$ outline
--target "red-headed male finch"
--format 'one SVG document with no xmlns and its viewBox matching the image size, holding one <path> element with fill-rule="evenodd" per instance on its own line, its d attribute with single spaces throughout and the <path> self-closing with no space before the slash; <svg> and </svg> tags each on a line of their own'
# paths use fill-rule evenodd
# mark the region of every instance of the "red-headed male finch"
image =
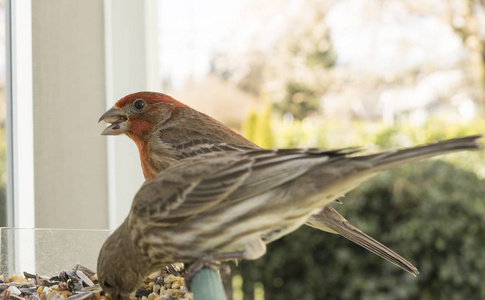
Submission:
<svg viewBox="0 0 485 300">
<path fill-rule="evenodd" d="M 337 197 L 347 192 L 381 171 L 414 161 L 445 153 L 479 148 L 478 135 L 448 140 L 428 145 L 367 155 L 356 156 L 357 149 L 320 150 L 316 149 L 298 149 L 223 151 L 198 155 L 181 160 L 167 168 L 153 179 L 145 182 L 135 196 L 130 213 L 120 227 L 107 239 L 100 252 L 98 260 L 98 276 L 101 287 L 115 299 L 128 299 L 146 275 L 171 263 L 235 259 L 257 259 L 266 253 L 266 244 L 288 234 L 307 222 L 313 214 L 317 214 Z"/>
<path fill-rule="evenodd" d="M 172 164 L 182 159 L 210 152 L 244 151 L 261 148 L 221 123 L 206 115 L 197 111 L 165 94 L 150 92 L 140 92 L 128 95 L 121 99 L 98 120 L 112 124 L 103 131 L 103 135 L 114 135 L 125 134 L 135 142 L 139 150 L 142 168 L 146 180 L 152 179 Z M 306 225 L 331 233 L 337 233 L 372 252 L 382 257 L 414 275 L 420 273 L 413 265 L 396 253 L 371 237 L 365 234 L 339 214 L 336 210 L 326 205 L 322 211 L 308 219 Z"/>
</svg>

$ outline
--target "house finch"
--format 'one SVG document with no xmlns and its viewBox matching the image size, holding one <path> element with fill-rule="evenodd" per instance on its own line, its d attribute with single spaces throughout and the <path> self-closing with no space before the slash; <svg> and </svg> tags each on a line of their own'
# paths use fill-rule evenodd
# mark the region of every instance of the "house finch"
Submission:
<svg viewBox="0 0 485 300">
<path fill-rule="evenodd" d="M 147 180 L 155 177 L 173 163 L 185 158 L 210 152 L 231 151 L 243 151 L 261 148 L 216 120 L 187 106 L 165 94 L 149 92 L 139 92 L 125 97 L 120 100 L 98 120 L 112 124 L 103 131 L 103 135 L 118 135 L 124 133 L 135 142 L 139 150 L 141 163 L 144 175 Z M 339 234 L 389 261 L 414 275 L 419 274 L 418 269 L 399 255 L 376 240 L 364 233 L 339 214 L 336 210 L 329 206 L 316 215 L 312 215 L 306 224 L 323 231 Z"/>
<path fill-rule="evenodd" d="M 313 149 L 296 149 L 225 151 L 202 154 L 184 159 L 170 166 L 153 179 L 145 182 L 136 195 L 129 215 L 116 231 L 107 239 L 100 252 L 98 260 L 98 278 L 103 289 L 115 299 L 127 299 L 147 274 L 173 262 L 192 262 L 196 260 L 256 259 L 265 254 L 266 244 L 294 231 L 323 209 L 338 196 L 347 192 L 381 171 L 417 160 L 445 153 L 479 148 L 478 135 L 444 141 L 433 144 L 369 155 L 355 156 L 356 149 L 321 150 Z"/>
</svg>

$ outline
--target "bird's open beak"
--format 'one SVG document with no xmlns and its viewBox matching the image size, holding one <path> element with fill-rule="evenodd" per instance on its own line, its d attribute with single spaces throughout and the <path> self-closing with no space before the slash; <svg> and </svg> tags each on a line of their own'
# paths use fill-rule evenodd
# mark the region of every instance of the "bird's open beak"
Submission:
<svg viewBox="0 0 485 300">
<path fill-rule="evenodd" d="M 127 116 L 120 109 L 113 107 L 104 113 L 97 122 L 105 121 L 107 123 L 112 123 L 100 134 L 105 135 L 118 135 L 127 132 L 129 129 L 129 121 Z"/>
</svg>

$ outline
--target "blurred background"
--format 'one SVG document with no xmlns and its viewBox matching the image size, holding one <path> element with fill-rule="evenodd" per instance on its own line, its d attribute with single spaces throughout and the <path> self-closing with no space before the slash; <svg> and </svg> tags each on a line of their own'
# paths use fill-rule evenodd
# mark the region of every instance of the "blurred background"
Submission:
<svg viewBox="0 0 485 300">
<path fill-rule="evenodd" d="M 483 1 L 452 0 L 408 1 L 351 0 L 343 1 L 203 1 L 160 1 L 160 50 L 163 90 L 233 127 L 263 147 L 325 147 L 362 146 L 372 151 L 408 146 L 452 137 L 485 132 L 484 108 L 485 8 Z M 244 291 L 244 299 L 453 299 L 485 297 L 485 288 L 481 282 L 485 274 L 484 236 L 485 232 L 485 156 L 481 153 L 466 153 L 449 156 L 382 174 L 346 196 L 335 208 L 355 224 L 414 263 L 421 272 L 417 279 L 370 253 L 339 237 L 304 228 L 270 245 L 268 255 L 254 262 L 242 262 L 235 272 L 243 276 L 234 278 L 233 284 Z"/>
<path fill-rule="evenodd" d="M 142 2 L 150 17 L 141 30 L 148 38 L 143 50 L 148 52 L 146 63 L 151 73 L 149 88 L 166 93 L 187 104 L 214 117 L 264 147 L 320 147 L 327 148 L 361 146 L 370 151 L 409 146 L 459 136 L 485 133 L 485 3 L 481 0 L 339 0 L 277 0 L 265 1 L 243 0 L 230 1 L 160 0 Z M 257 261 L 243 262 L 233 269 L 234 299 L 472 299 L 485 298 L 485 188 L 485 153 L 481 152 L 456 154 L 387 172 L 371 180 L 342 199 L 343 205 L 333 206 L 359 228 L 388 246 L 417 266 L 421 274 L 415 278 L 387 262 L 340 237 L 304 228 L 269 246 L 267 255 Z M 118 24 L 115 8 L 139 1 L 88 1 L 104 19 L 104 38 L 113 40 L 101 48 L 106 58 L 106 77 L 126 76 L 127 83 L 139 78 L 133 52 L 138 45 L 127 38 L 135 33 L 128 25 L 136 11 L 126 11 Z M 0 192 L 1 224 L 5 225 L 7 217 L 5 194 L 7 178 L 5 155 L 5 117 L 0 115 Z M 107 87 L 104 95 L 97 98 L 100 105 L 88 122 L 95 122 L 103 112 L 104 100 L 108 107 L 123 95 L 139 90 L 130 86 L 126 90 Z M 124 208 L 116 213 L 111 212 L 121 206 L 112 201 L 106 204 L 112 229 L 126 213 L 133 195 L 128 192 Z M 0 114 L 5 113 L 5 47 L 0 47 Z M 108 140 L 108 147 L 101 152 L 105 164 L 117 140 Z M 36 184 L 35 207 L 42 207 L 42 186 Z M 101 198 L 115 197 L 115 184 L 102 191 Z M 98 137 L 99 126 L 86 137 L 104 143 L 104 137 Z M 75 1 L 66 1 L 62 9 L 74 12 Z M 0 42 L 5 43 L 5 22 L 0 22 Z M 97 225 L 82 223 L 73 226 L 109 227 L 107 222 Z M 33 12 L 35 22 L 35 10 L 47 5 L 33 0 Z M 124 176 L 108 167 L 107 177 Z M 0 0 L 0 18 L 5 19 L 4 3 Z M 123 47 L 116 47 L 116 33 L 122 43 Z M 136 148 L 127 141 L 133 151 L 136 160 Z M 51 58 L 49 64 L 56 64 L 56 58 Z M 70 101 L 65 97 L 58 97 L 59 101 Z M 36 175 L 36 183 L 45 177 Z M 47 93 L 51 100 L 57 94 Z M 38 221 L 35 226 L 48 226 Z M 118 56 L 115 51 L 127 51 Z"/>
</svg>

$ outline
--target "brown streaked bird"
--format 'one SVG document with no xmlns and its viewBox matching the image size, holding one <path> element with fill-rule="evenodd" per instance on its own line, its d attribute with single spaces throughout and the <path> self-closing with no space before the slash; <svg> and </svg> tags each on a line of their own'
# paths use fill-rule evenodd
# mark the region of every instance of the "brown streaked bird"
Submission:
<svg viewBox="0 0 485 300">
<path fill-rule="evenodd" d="M 297 149 L 222 151 L 198 155 L 181 160 L 170 166 L 153 179 L 146 181 L 135 196 L 130 213 L 122 224 L 104 243 L 98 259 L 98 278 L 103 289 L 115 299 L 128 299 L 146 275 L 166 265 L 176 262 L 191 262 L 199 260 L 256 259 L 265 254 L 267 244 L 295 230 L 308 221 L 312 215 L 318 214 L 339 195 L 344 194 L 379 172 L 404 164 L 442 154 L 480 148 L 477 140 L 481 136 L 469 136 L 411 148 L 383 152 L 375 154 L 356 156 L 357 149 L 320 150 L 316 149 Z"/>
<path fill-rule="evenodd" d="M 125 134 L 135 142 L 139 151 L 142 169 L 146 180 L 152 179 L 172 164 L 182 159 L 206 153 L 226 151 L 244 151 L 261 148 L 216 120 L 180 102 L 165 94 L 152 92 L 139 92 L 125 96 L 121 99 L 98 120 L 112 123 L 103 131 L 102 135 L 116 135 Z M 419 272 L 411 263 L 387 247 L 360 230 L 342 216 L 332 207 L 328 206 L 318 214 L 311 216 L 306 225 L 330 233 L 339 234 L 353 242 L 378 255 L 416 276 Z"/>
</svg>

